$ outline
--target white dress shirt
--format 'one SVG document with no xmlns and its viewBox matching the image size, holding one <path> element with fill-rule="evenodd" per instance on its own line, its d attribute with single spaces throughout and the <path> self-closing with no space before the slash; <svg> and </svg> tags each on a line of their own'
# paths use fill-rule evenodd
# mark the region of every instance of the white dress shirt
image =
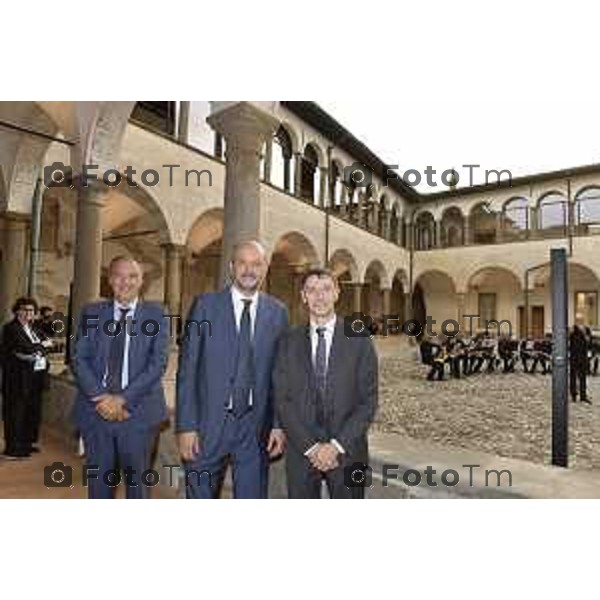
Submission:
<svg viewBox="0 0 600 600">
<path fill-rule="evenodd" d="M 315 365 L 317 348 L 319 337 L 317 330 L 319 328 L 325 328 L 324 335 L 326 350 L 326 366 L 328 369 L 330 354 L 338 315 L 334 314 L 326 323 L 319 325 L 315 323 L 311 320 L 310 325 L 310 333 L 312 360 L 312 364 Z M 330 441 L 341 454 L 345 453 L 345 451 L 341 444 L 335 439 L 331 439 Z M 308 456 L 317 448 L 318 444 L 314 444 L 305 452 L 305 456 Z"/>
<path fill-rule="evenodd" d="M 121 309 L 127 308 L 126 319 L 126 324 L 124 328 L 125 338 L 125 343 L 122 369 L 121 386 L 123 390 L 127 388 L 129 381 L 129 361 L 130 335 L 132 328 L 131 321 L 134 317 L 138 302 L 138 298 L 128 303 L 122 303 L 115 300 L 113 303 L 113 317 L 115 322 L 110 329 L 113 334 L 118 324 L 122 317 Z M 108 373 L 108 365 L 104 375 L 103 383 L 105 387 Z M 135 333 L 140 335 L 139 328 L 134 328 Z"/>
<path fill-rule="evenodd" d="M 244 308 L 244 300 L 251 300 L 250 310 L 251 332 L 252 338 L 254 334 L 254 327 L 256 318 L 259 294 L 258 290 L 251 296 L 244 296 L 233 284 L 231 287 L 231 295 L 237 331 L 239 332 L 242 313 Z"/>
<path fill-rule="evenodd" d="M 330 353 L 334 335 L 337 316 L 334 314 L 330 320 L 324 324 L 318 325 L 311 321 L 310 326 L 310 333 L 312 356 L 312 363 L 315 364 L 316 358 L 316 353 L 319 337 L 317 330 L 319 328 L 325 328 L 324 334 L 326 349 L 326 367 L 328 366 Z"/>
<path fill-rule="evenodd" d="M 251 302 L 249 310 L 250 312 L 250 323 L 251 339 L 253 339 L 258 304 L 259 292 L 257 291 L 251 296 L 245 296 L 235 285 L 231 285 L 231 296 L 237 332 L 239 333 L 242 314 L 245 307 L 244 300 L 250 300 Z M 252 390 L 250 390 L 249 399 L 249 405 L 253 406 L 253 399 Z M 230 396 L 228 409 L 231 409 L 233 405 L 233 400 Z"/>
</svg>

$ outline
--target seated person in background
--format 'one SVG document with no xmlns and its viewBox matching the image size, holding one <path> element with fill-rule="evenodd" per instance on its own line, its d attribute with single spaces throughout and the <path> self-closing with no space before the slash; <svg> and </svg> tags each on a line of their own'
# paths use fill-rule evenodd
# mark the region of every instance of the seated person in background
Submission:
<svg viewBox="0 0 600 600">
<path fill-rule="evenodd" d="M 428 380 L 432 381 L 436 379 L 440 381 L 444 380 L 444 373 L 445 365 L 448 360 L 448 356 L 446 348 L 441 338 L 437 337 L 432 340 L 432 358 L 431 369 L 427 377 Z"/>
<path fill-rule="evenodd" d="M 470 374 L 480 373 L 482 367 L 484 363 L 483 334 L 477 334 L 473 341 L 470 353 Z"/>
<path fill-rule="evenodd" d="M 437 338 L 429 338 L 425 336 L 422 340 L 420 344 L 421 359 L 423 364 L 430 367 L 427 377 L 428 380 L 432 381 L 436 375 L 439 379 L 443 379 L 443 363 L 440 370 L 440 362 L 435 360 L 441 354 L 441 345 L 437 342 Z"/>
<path fill-rule="evenodd" d="M 458 335 L 453 337 L 448 337 L 445 343 L 448 363 L 449 363 L 451 376 L 455 378 L 461 378 L 461 371 L 463 366 L 464 346 L 462 341 Z"/>
<path fill-rule="evenodd" d="M 533 359 L 529 373 L 535 374 L 537 369 L 537 365 L 540 364 L 542 370 L 542 374 L 546 374 L 550 372 L 552 348 L 552 341 L 546 336 L 545 338 L 534 342 Z"/>
<path fill-rule="evenodd" d="M 498 355 L 503 364 L 503 373 L 515 373 L 516 353 L 518 349 L 518 342 L 512 339 L 507 335 L 503 333 L 498 342 Z"/>
<path fill-rule="evenodd" d="M 497 360 L 497 340 L 486 333 L 483 337 L 481 347 L 483 360 L 486 365 L 486 372 L 491 372 L 495 371 L 496 364 Z"/>
<path fill-rule="evenodd" d="M 533 359 L 534 347 L 535 343 L 533 339 L 528 337 L 521 340 L 519 348 L 519 353 L 523 368 L 524 373 L 529 373 L 529 361 Z"/>
</svg>

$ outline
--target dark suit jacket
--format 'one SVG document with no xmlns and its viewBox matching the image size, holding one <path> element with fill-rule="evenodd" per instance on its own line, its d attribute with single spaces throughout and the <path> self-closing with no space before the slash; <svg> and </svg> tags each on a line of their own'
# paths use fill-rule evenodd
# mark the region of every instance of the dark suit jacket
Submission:
<svg viewBox="0 0 600 600">
<path fill-rule="evenodd" d="M 16 400 L 31 393 L 32 378 L 34 373 L 34 362 L 24 359 L 25 355 L 33 357 L 36 353 L 47 357 L 47 351 L 41 344 L 33 343 L 27 335 L 19 320 L 15 319 L 3 325 L 0 349 L 0 354 L 3 371 L 2 384 L 2 391 L 4 398 L 11 398 Z M 42 342 L 48 338 L 32 324 L 32 328 Z M 47 374 L 47 370 L 37 374 L 44 378 Z"/>
<path fill-rule="evenodd" d="M 571 365 L 582 369 L 588 365 L 588 356 L 590 335 L 587 329 L 579 326 L 574 326 L 569 336 L 569 357 Z"/>
<path fill-rule="evenodd" d="M 342 319 L 338 318 L 329 357 L 327 377 L 325 404 L 328 408 L 328 431 L 319 426 L 316 382 L 313 368 L 309 326 L 305 325 L 292 329 L 283 337 L 279 348 L 273 377 L 277 412 L 293 449 L 303 454 L 317 442 L 329 442 L 333 437 L 342 445 L 350 458 L 366 462 L 368 457 L 367 433 L 376 411 L 378 399 L 378 360 L 370 337 L 346 337 Z"/>
<path fill-rule="evenodd" d="M 212 440 L 219 436 L 233 384 L 236 357 L 234 350 L 237 338 L 237 330 L 230 287 L 220 292 L 203 294 L 196 299 L 189 313 L 183 334 L 177 379 L 176 431 L 196 431 Z M 277 343 L 288 326 L 287 309 L 280 301 L 264 293 L 259 293 L 253 340 L 256 382 L 253 394 L 253 408 L 250 419 L 259 434 L 273 427 L 273 410 L 271 378 Z M 201 327 L 196 325 L 205 322 Z"/>
<path fill-rule="evenodd" d="M 143 427 L 151 427 L 165 420 L 167 415 L 162 379 L 168 361 L 168 345 L 169 323 L 165 318 L 162 307 L 158 304 L 139 300 L 133 318 L 135 322 L 129 346 L 128 379 L 128 386 L 121 394 L 127 402 L 127 409 L 131 415 L 131 423 Z M 111 300 L 85 305 L 81 314 L 72 360 L 72 366 L 78 388 L 78 393 L 73 412 L 73 419 L 82 431 L 106 422 L 96 413 L 93 398 L 107 391 L 103 382 L 109 355 L 111 337 L 103 331 L 103 325 L 114 320 L 114 305 Z M 151 321 L 158 323 L 160 327 L 157 334 L 153 335 L 155 328 Z M 147 324 L 146 335 L 142 330 L 143 323 Z"/>
</svg>

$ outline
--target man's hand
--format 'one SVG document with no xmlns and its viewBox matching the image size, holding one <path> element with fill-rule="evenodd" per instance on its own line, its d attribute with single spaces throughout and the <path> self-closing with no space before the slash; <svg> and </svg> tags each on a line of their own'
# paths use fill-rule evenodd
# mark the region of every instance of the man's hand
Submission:
<svg viewBox="0 0 600 600">
<path fill-rule="evenodd" d="M 96 410 L 103 419 L 110 421 L 122 421 L 127 420 L 130 416 L 130 414 L 125 407 L 126 403 L 125 399 L 121 396 L 113 394 L 103 394 L 95 399 L 96 405 Z"/>
<path fill-rule="evenodd" d="M 320 443 L 308 456 L 313 467 L 320 471 L 325 472 L 332 470 L 339 466 L 338 456 L 339 458 L 339 452 L 333 444 L 329 443 Z"/>
<path fill-rule="evenodd" d="M 267 451 L 270 458 L 275 458 L 283 454 L 285 450 L 286 446 L 286 436 L 283 430 L 278 428 L 275 428 L 270 431 L 269 437 L 267 443 Z"/>
<path fill-rule="evenodd" d="M 177 435 L 178 446 L 180 455 L 183 461 L 189 462 L 194 460 L 200 452 L 200 439 L 197 432 L 184 432 Z"/>
</svg>

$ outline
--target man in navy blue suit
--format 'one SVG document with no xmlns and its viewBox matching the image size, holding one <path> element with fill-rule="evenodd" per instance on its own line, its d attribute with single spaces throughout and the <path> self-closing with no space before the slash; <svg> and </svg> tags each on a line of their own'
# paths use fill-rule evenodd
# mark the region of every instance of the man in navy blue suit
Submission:
<svg viewBox="0 0 600 600">
<path fill-rule="evenodd" d="M 277 343 L 288 326 L 287 310 L 281 302 L 259 290 L 267 272 L 268 265 L 264 248 L 257 241 L 246 241 L 235 246 L 230 264 L 231 285 L 220 292 L 204 294 L 195 299 L 187 320 L 177 374 L 177 398 L 176 425 L 180 453 L 186 469 L 186 497 L 191 498 L 216 498 L 227 459 L 231 459 L 233 474 L 233 490 L 235 498 L 263 498 L 267 496 L 268 460 L 284 452 L 285 435 L 274 420 L 271 379 Z"/>
<path fill-rule="evenodd" d="M 118 481 L 124 480 L 127 498 L 146 498 L 149 490 L 141 476 L 150 466 L 150 453 L 160 425 L 166 418 L 166 404 L 161 380 L 166 367 L 168 352 L 168 331 L 161 305 L 142 301 L 139 297 L 143 276 L 140 264 L 128 257 L 121 256 L 112 260 L 109 269 L 109 282 L 114 294 L 114 300 L 93 303 L 84 307 L 81 314 L 72 364 L 78 388 L 73 417 L 84 441 L 88 479 L 88 494 L 90 498 L 112 498 Z"/>
</svg>

